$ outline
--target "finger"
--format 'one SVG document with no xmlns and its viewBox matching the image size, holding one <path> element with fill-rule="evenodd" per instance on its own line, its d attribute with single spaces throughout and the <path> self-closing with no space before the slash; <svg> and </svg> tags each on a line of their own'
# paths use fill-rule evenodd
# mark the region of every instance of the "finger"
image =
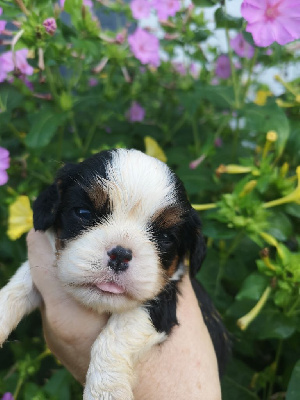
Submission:
<svg viewBox="0 0 300 400">
<path fill-rule="evenodd" d="M 45 233 L 31 230 L 27 236 L 28 256 L 33 281 L 36 287 L 44 299 L 49 296 L 56 298 L 57 296 L 61 297 L 62 290 L 61 289 L 61 285 L 57 278 L 55 263 L 55 255 L 51 245 Z"/>
</svg>

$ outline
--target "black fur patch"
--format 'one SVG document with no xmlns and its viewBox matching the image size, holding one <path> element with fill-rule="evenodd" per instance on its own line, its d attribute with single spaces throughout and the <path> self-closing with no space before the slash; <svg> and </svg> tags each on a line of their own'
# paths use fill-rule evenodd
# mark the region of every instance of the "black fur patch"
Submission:
<svg viewBox="0 0 300 400">
<path fill-rule="evenodd" d="M 231 343 L 230 336 L 223 323 L 222 318 L 214 306 L 212 301 L 200 283 L 196 279 L 192 279 L 191 281 L 195 293 L 199 303 L 200 308 L 202 312 L 203 318 L 208 330 L 213 343 L 217 359 L 219 372 L 220 377 L 223 376 L 227 364 L 231 354 Z"/>
<path fill-rule="evenodd" d="M 147 302 L 145 305 L 150 314 L 150 318 L 154 326 L 158 332 L 164 332 L 168 335 L 171 331 L 174 326 L 178 324 L 176 313 L 177 300 L 178 288 L 178 281 L 170 281 L 160 294 L 154 299 Z"/>
</svg>

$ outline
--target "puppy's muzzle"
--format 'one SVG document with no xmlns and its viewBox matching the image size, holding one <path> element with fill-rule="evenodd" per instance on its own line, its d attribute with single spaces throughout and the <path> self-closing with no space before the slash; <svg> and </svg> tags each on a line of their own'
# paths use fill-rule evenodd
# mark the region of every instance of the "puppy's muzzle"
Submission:
<svg viewBox="0 0 300 400">
<path fill-rule="evenodd" d="M 130 249 L 126 249 L 118 245 L 118 246 L 107 252 L 107 254 L 109 257 L 108 266 L 116 273 L 124 272 L 124 271 L 128 269 L 129 265 L 129 263 L 132 259 L 132 252 Z"/>
</svg>

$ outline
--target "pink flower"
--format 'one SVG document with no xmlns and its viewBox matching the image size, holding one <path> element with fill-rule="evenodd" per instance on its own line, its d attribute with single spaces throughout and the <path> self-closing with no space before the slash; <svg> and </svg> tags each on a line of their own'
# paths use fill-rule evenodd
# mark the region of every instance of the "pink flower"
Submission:
<svg viewBox="0 0 300 400">
<path fill-rule="evenodd" d="M 187 74 L 187 69 L 183 62 L 174 61 L 173 63 L 172 61 L 172 64 L 174 68 L 177 73 L 183 76 Z"/>
<path fill-rule="evenodd" d="M 14 398 L 12 394 L 8 392 L 4 393 L 4 394 L 1 400 L 14 400 Z"/>
<path fill-rule="evenodd" d="M 22 73 L 20 74 L 28 75 L 32 75 L 34 70 L 28 63 L 27 60 L 28 49 L 22 49 L 15 52 L 15 61 L 16 65 L 14 65 L 13 54 L 11 50 L 0 55 L 0 82 L 3 82 L 7 78 L 7 74 L 14 71 L 15 67 Z"/>
<path fill-rule="evenodd" d="M 206 156 L 207 155 L 202 154 L 204 155 L 202 155 L 197 159 L 191 162 L 190 161 L 189 168 L 191 169 L 195 169 L 205 160 Z"/>
<path fill-rule="evenodd" d="M 0 34 L 5 30 L 6 22 L 7 21 L 1 20 L 0 21 Z M 3 10 L 0 6 L 0 15 L 2 15 L 3 11 Z"/>
<path fill-rule="evenodd" d="M 245 31 L 252 33 L 255 44 L 261 47 L 266 47 L 276 41 L 280 46 L 300 38 L 300 0 L 244 0 L 241 7 L 242 16 L 247 20 L 248 24 Z"/>
<path fill-rule="evenodd" d="M 15 55 L 16 57 L 16 66 L 20 71 L 23 74 L 28 75 L 32 75 L 34 70 L 33 67 L 30 66 L 27 61 L 28 49 L 23 49 L 16 51 Z"/>
<path fill-rule="evenodd" d="M 130 4 L 130 6 L 132 13 L 133 17 L 138 20 L 144 18 L 148 18 L 150 15 L 151 8 L 151 4 L 150 1 L 146 0 L 132 0 Z"/>
<path fill-rule="evenodd" d="M 215 86 L 219 84 L 220 82 L 219 78 L 215 76 L 216 77 L 213 77 L 211 81 L 211 85 Z"/>
<path fill-rule="evenodd" d="M 47 18 L 47 19 L 43 21 L 43 25 L 45 28 L 47 33 L 53 36 L 57 28 L 56 20 L 53 18 Z"/>
<path fill-rule="evenodd" d="M 230 60 L 228 56 L 224 54 L 219 56 L 216 62 L 216 66 L 215 71 L 216 75 L 220 78 L 225 79 L 229 78 L 231 75 L 231 71 Z"/>
<path fill-rule="evenodd" d="M 6 25 L 6 21 L 2 20 L 0 20 L 0 34 L 2 34 L 2 33 L 5 29 Z"/>
<path fill-rule="evenodd" d="M 156 9 L 159 20 L 165 21 L 168 17 L 173 16 L 180 10 L 181 6 L 180 1 L 178 0 L 153 0 L 152 3 L 153 7 Z"/>
<path fill-rule="evenodd" d="M 128 41 L 131 50 L 135 57 L 143 64 L 149 64 L 157 67 L 160 63 L 159 56 L 159 41 L 157 37 L 138 27 L 133 34 L 128 37 Z"/>
<path fill-rule="evenodd" d="M 10 52 L 5 52 L 0 55 L 0 82 L 2 82 L 6 80 L 7 76 L 8 73 L 14 70 L 14 64 L 12 58 L 12 53 Z"/>
<path fill-rule="evenodd" d="M 91 77 L 88 82 L 89 86 L 92 87 L 96 86 L 98 84 L 98 80 L 96 79 L 97 78 Z"/>
<path fill-rule="evenodd" d="M 8 175 L 6 171 L 9 168 L 10 164 L 9 151 L 6 149 L 2 147 L 0 147 L 0 185 L 3 185 L 7 183 L 8 179 Z"/>
<path fill-rule="evenodd" d="M 222 147 L 223 143 L 222 138 L 218 137 L 214 140 L 214 146 L 217 147 Z"/>
<path fill-rule="evenodd" d="M 125 43 L 124 42 L 126 37 L 126 33 L 124 32 L 121 32 L 117 33 L 117 34 L 115 38 L 115 42 L 119 44 Z"/>
<path fill-rule="evenodd" d="M 4 394 L 1 400 L 14 400 L 14 398 L 12 394 L 8 392 L 4 393 Z"/>
<path fill-rule="evenodd" d="M 145 114 L 145 110 L 139 103 L 135 102 L 133 102 L 130 108 L 127 112 L 127 118 L 132 122 L 140 122 L 144 120 Z"/>
<path fill-rule="evenodd" d="M 238 33 L 234 38 L 230 40 L 230 44 L 232 48 L 239 57 L 251 59 L 254 55 L 255 50 L 253 46 L 246 41 L 243 36 L 242 33 Z"/>
<path fill-rule="evenodd" d="M 8 392 L 4 393 L 4 394 L 1 400 L 14 400 L 14 398 L 12 394 Z"/>
<path fill-rule="evenodd" d="M 195 63 L 191 63 L 190 68 L 190 72 L 191 76 L 195 79 L 198 79 L 200 72 L 200 68 Z"/>
</svg>

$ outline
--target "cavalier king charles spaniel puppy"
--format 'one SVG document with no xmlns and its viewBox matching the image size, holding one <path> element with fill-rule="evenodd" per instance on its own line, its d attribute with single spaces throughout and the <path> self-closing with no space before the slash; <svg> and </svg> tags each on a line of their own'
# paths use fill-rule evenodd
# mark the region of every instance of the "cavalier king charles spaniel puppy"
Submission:
<svg viewBox="0 0 300 400">
<path fill-rule="evenodd" d="M 91 360 L 87 375 L 84 396 L 85 400 L 133 400 L 134 369 L 136 363 L 152 346 L 162 343 L 171 333 L 173 327 L 178 324 L 176 313 L 176 302 L 179 295 L 178 284 L 188 270 L 216 351 L 221 373 L 228 353 L 228 338 L 220 318 L 202 287 L 193 279 L 200 268 L 206 249 L 199 218 L 189 201 L 182 183 L 166 164 L 137 150 L 118 149 L 101 152 L 78 164 L 67 164 L 58 172 L 55 182 L 37 197 L 33 207 L 35 230 L 47 231 L 56 254 L 56 265 L 59 278 L 67 292 L 86 307 L 100 313 L 107 312 L 111 315 L 106 326 L 94 343 L 91 350 Z M 0 346 L 5 341 L 10 333 L 24 316 L 40 305 L 41 299 L 32 282 L 28 260 L 18 270 L 7 285 L 0 292 Z"/>
</svg>

